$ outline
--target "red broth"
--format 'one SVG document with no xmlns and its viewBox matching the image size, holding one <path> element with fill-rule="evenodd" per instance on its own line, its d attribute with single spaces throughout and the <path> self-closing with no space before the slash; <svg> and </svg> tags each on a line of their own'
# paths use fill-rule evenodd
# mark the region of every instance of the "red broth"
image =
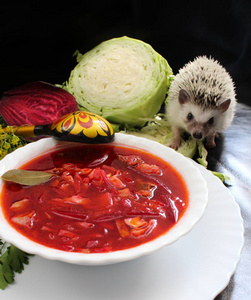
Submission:
<svg viewBox="0 0 251 300">
<path fill-rule="evenodd" d="M 23 235 L 36 242 L 50 247 L 66 251 L 90 253 L 110 252 L 134 247 L 150 241 L 163 234 L 176 224 L 188 206 L 188 192 L 181 176 L 174 168 L 164 161 L 145 151 L 120 146 L 102 145 L 82 145 L 45 154 L 25 164 L 21 169 L 46 171 L 57 174 L 48 181 L 42 184 L 34 186 L 23 186 L 15 183 L 5 182 L 1 196 L 2 205 L 5 217 L 12 226 Z"/>
</svg>

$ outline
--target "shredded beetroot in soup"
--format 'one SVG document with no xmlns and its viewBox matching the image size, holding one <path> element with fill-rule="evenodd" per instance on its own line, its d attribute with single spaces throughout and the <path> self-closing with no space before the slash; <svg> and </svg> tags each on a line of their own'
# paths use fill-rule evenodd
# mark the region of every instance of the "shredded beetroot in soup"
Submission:
<svg viewBox="0 0 251 300">
<path fill-rule="evenodd" d="M 180 218 L 188 206 L 188 192 L 182 178 L 176 170 L 164 161 L 145 151 L 120 146 L 102 145 L 81 145 L 45 154 L 31 161 L 22 167 L 21 169 L 46 171 L 55 174 L 50 180 L 42 184 L 34 186 L 24 186 L 15 183 L 5 182 L 1 197 L 4 213 L 9 223 L 22 234 L 35 242 L 54 248 L 67 251 L 90 253 L 110 252 L 134 247 L 152 240 L 168 231 Z"/>
</svg>

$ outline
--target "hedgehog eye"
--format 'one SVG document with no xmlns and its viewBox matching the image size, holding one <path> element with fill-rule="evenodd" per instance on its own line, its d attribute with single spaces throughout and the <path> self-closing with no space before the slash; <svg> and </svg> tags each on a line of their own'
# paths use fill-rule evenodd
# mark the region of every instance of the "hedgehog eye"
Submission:
<svg viewBox="0 0 251 300">
<path fill-rule="evenodd" d="M 208 124 L 212 125 L 214 122 L 214 117 L 213 117 L 208 120 Z"/>
<path fill-rule="evenodd" d="M 187 120 L 191 121 L 193 118 L 193 114 L 192 113 L 188 113 L 187 118 Z"/>
</svg>

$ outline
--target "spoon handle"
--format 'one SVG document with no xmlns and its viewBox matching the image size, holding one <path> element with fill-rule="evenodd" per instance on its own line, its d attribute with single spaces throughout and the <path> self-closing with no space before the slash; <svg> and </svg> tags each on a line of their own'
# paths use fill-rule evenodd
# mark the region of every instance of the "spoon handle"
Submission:
<svg viewBox="0 0 251 300">
<path fill-rule="evenodd" d="M 12 126 L 12 129 L 15 135 L 26 138 L 29 137 L 34 137 L 44 135 L 42 136 L 52 135 L 51 133 L 50 126 L 52 125 L 24 125 L 22 126 Z M 8 131 L 7 129 L 3 128 L 1 130 Z"/>
</svg>

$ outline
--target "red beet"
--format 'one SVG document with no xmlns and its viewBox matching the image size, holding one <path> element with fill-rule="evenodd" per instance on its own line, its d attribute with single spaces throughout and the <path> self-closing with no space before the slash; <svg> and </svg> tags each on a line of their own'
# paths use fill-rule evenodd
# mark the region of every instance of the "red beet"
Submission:
<svg viewBox="0 0 251 300">
<path fill-rule="evenodd" d="M 44 125 L 52 123 L 61 117 L 67 114 L 78 110 L 78 106 L 73 96 L 63 89 L 54 85 L 45 82 L 37 81 L 35 82 L 28 83 L 10 90 L 4 93 L 0 101 L 0 113 L 7 125 L 14 126 L 18 126 L 26 124 L 29 125 Z"/>
</svg>

